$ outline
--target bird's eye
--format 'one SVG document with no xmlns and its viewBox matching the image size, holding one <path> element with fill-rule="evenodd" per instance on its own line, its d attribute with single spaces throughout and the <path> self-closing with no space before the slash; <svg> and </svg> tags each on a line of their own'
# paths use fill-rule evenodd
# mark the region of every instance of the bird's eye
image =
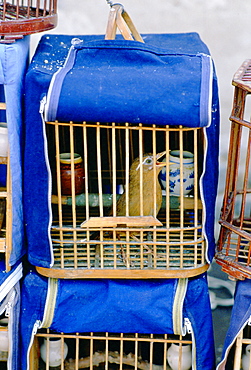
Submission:
<svg viewBox="0 0 251 370">
<path fill-rule="evenodd" d="M 146 164 L 151 164 L 152 163 L 152 159 L 151 158 L 147 158 L 144 162 Z"/>
</svg>

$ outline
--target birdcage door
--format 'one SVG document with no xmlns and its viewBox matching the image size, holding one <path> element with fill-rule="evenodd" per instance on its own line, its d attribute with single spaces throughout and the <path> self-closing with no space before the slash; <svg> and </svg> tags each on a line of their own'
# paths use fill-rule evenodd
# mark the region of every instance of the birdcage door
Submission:
<svg viewBox="0 0 251 370">
<path fill-rule="evenodd" d="M 47 122 L 46 127 L 47 131 L 49 159 L 52 176 L 52 219 L 51 236 L 53 244 L 54 260 L 54 269 L 59 269 L 59 274 L 69 269 L 71 277 L 73 269 L 77 274 L 87 273 L 94 276 L 154 277 L 173 276 L 181 270 L 183 276 L 191 271 L 200 273 L 206 269 L 207 264 L 205 258 L 206 241 L 202 231 L 203 211 L 199 182 L 203 169 L 204 146 L 202 129 L 191 129 L 183 127 L 164 127 L 124 124 L 75 123 Z"/>
</svg>

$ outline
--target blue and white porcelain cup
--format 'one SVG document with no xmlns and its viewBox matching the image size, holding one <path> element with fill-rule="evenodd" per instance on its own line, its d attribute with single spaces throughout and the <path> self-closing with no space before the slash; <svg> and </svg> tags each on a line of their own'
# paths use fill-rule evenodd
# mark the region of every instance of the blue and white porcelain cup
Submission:
<svg viewBox="0 0 251 370">
<path fill-rule="evenodd" d="M 180 196 L 187 195 L 193 190 L 194 186 L 194 154 L 188 151 L 183 151 L 182 155 L 183 169 L 183 192 L 181 195 L 181 175 L 180 168 L 181 170 L 180 159 L 180 150 L 171 150 L 169 156 L 169 191 L 170 195 L 176 196 Z M 164 189 L 166 189 L 166 167 L 164 167 L 160 174 L 160 180 L 162 184 Z"/>
</svg>

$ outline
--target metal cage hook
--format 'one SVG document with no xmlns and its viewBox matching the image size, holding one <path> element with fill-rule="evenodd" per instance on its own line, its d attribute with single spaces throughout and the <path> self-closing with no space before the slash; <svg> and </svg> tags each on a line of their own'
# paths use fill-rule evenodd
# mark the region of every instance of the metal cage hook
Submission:
<svg viewBox="0 0 251 370">
<path fill-rule="evenodd" d="M 113 6 L 113 2 L 110 0 L 106 0 L 107 4 L 111 7 Z"/>
<path fill-rule="evenodd" d="M 123 10 L 124 8 L 124 6 L 120 3 L 114 3 L 110 0 L 106 0 L 107 4 L 112 8 L 113 6 L 118 5 L 122 7 Z"/>
</svg>

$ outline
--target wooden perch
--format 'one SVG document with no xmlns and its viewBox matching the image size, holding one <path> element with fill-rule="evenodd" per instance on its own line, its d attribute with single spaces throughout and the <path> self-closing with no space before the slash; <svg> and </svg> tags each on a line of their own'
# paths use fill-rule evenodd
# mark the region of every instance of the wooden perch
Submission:
<svg viewBox="0 0 251 370">
<path fill-rule="evenodd" d="M 78 360 L 78 361 L 71 359 L 65 361 L 65 370 L 76 370 L 76 361 L 79 369 L 90 368 L 90 365 L 94 366 L 98 366 L 102 363 L 105 363 L 106 361 L 119 365 L 122 363 L 129 366 L 142 370 L 162 370 L 165 368 L 161 365 L 150 364 L 148 361 L 143 361 L 139 356 L 136 362 L 135 355 L 131 353 L 127 355 L 123 354 L 122 359 L 118 352 L 114 352 L 108 351 L 108 359 L 105 352 L 95 352 L 92 357 L 86 357 Z M 166 370 L 171 370 L 167 364 Z"/>
<path fill-rule="evenodd" d="M 92 217 L 89 219 L 85 221 L 80 225 L 82 228 L 89 227 L 117 227 L 120 225 L 122 225 L 126 227 L 144 227 L 159 226 L 163 226 L 161 222 L 159 220 L 152 216 L 120 216 L 118 217 Z"/>
</svg>

